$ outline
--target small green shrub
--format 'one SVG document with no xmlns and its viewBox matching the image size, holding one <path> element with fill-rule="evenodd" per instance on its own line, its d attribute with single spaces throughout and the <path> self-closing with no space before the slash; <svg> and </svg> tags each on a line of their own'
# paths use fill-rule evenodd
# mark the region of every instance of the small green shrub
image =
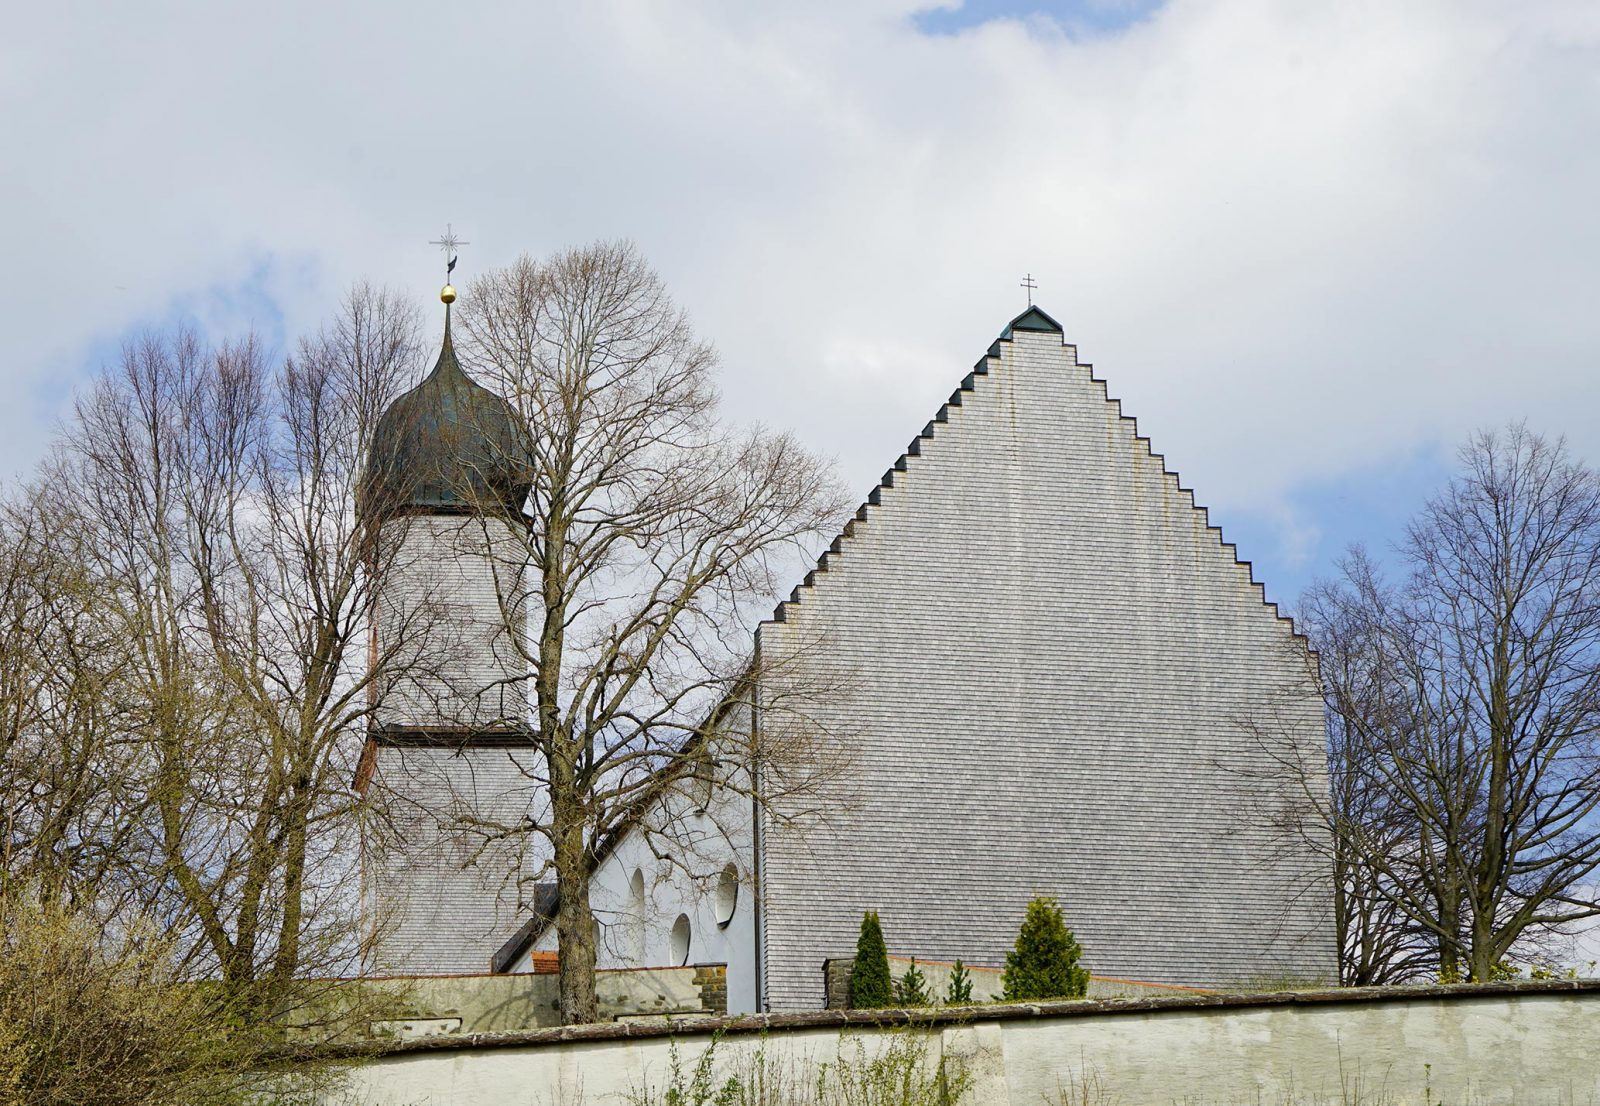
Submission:
<svg viewBox="0 0 1600 1106">
<path fill-rule="evenodd" d="M 927 989 L 925 976 L 916 965 L 915 957 L 901 979 L 895 982 L 895 994 L 896 1004 L 903 1007 L 922 1007 L 931 1005 L 933 1001 Z"/>
<path fill-rule="evenodd" d="M 1536 960 L 1530 965 L 1529 978 L 1535 981 L 1566 980 L 1576 980 L 1580 978 L 1579 969 L 1574 966 L 1563 966 L 1547 960 Z M 1592 973 L 1595 967 L 1595 961 L 1589 961 L 1585 970 Z"/>
<path fill-rule="evenodd" d="M 1004 997 L 1008 1000 L 1016 1000 L 1083 997 L 1087 990 L 1089 972 L 1078 964 L 1082 949 L 1065 923 L 1061 909 L 1053 897 L 1037 897 L 1029 903 L 1013 951 L 1008 953 L 1003 980 Z"/>
<path fill-rule="evenodd" d="M 856 1008 L 878 1008 L 890 1006 L 894 1002 L 893 985 L 879 917 L 875 911 L 867 911 L 863 917 L 856 955 L 850 978 L 850 1005 Z"/>
<path fill-rule="evenodd" d="M 1458 966 L 1443 967 L 1438 971 L 1436 979 L 1440 985 L 1451 985 L 1469 982 L 1485 982 L 1471 978 L 1470 970 Z M 1490 966 L 1488 981 L 1510 981 L 1520 977 L 1520 969 L 1507 958 L 1502 958 Z"/>
<path fill-rule="evenodd" d="M 952 966 L 948 981 L 945 1000 L 948 1005 L 964 1005 L 971 1004 L 973 1000 L 973 988 L 972 977 L 958 957 Z"/>
</svg>

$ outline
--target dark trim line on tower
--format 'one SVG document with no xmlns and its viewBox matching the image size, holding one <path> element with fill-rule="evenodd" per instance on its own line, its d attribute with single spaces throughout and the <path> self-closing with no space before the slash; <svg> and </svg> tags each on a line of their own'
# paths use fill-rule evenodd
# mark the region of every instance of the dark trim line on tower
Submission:
<svg viewBox="0 0 1600 1106">
<path fill-rule="evenodd" d="M 406 725 L 384 723 L 370 726 L 352 779 L 352 787 L 359 794 L 364 795 L 376 770 L 377 750 L 382 747 L 405 748 L 435 748 L 463 751 L 469 749 L 520 749 L 537 747 L 532 732 L 525 728 L 502 726 L 473 729 L 459 727 Z"/>
<path fill-rule="evenodd" d="M 401 747 L 470 748 L 515 748 L 534 747 L 537 741 L 531 730 L 524 726 L 496 726 L 480 728 L 467 728 L 456 726 L 431 726 L 386 724 L 373 727 L 369 732 L 369 737 L 381 745 Z"/>
</svg>

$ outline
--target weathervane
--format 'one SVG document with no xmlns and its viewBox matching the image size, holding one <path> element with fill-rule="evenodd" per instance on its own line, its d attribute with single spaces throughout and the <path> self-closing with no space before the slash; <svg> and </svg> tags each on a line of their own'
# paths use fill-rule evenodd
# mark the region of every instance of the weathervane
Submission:
<svg viewBox="0 0 1600 1106">
<path fill-rule="evenodd" d="M 1032 293 L 1038 286 L 1037 281 L 1036 283 L 1029 272 L 1021 283 L 1021 286 L 1027 289 L 1028 301 L 1028 305 L 1031 309 L 1033 305 Z"/>
<path fill-rule="evenodd" d="M 447 229 L 440 239 L 432 241 L 428 244 L 440 247 L 447 259 L 447 281 L 441 291 L 441 300 L 448 305 L 456 299 L 456 292 L 449 279 L 458 261 L 457 251 L 459 247 L 471 243 L 454 236 L 452 224 L 447 224 Z"/>
</svg>

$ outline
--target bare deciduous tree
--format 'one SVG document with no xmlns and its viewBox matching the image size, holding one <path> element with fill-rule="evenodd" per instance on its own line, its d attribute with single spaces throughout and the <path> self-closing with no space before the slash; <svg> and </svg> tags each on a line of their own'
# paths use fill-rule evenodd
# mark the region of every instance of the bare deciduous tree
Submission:
<svg viewBox="0 0 1600 1106">
<path fill-rule="evenodd" d="M 0 901 L 19 886 L 46 899 L 89 900 L 114 913 L 117 900 L 125 899 L 128 852 L 133 832 L 129 814 L 141 801 L 126 785 L 136 758 L 129 730 L 130 668 L 110 617 L 113 600 L 92 569 L 87 546 L 94 536 L 39 507 L 37 495 L 6 505 L 0 515 L 0 775 Z"/>
<path fill-rule="evenodd" d="M 1345 985 L 1362 986 L 1403 982 L 1436 969 L 1437 945 L 1414 919 L 1416 902 L 1407 902 L 1408 890 L 1415 886 L 1409 863 L 1400 858 L 1413 856 L 1419 823 L 1405 802 L 1377 783 L 1373 764 L 1379 752 L 1366 737 L 1362 725 L 1349 725 L 1349 718 L 1365 716 L 1364 704 L 1375 696 L 1374 680 L 1384 680 L 1387 667 L 1374 651 L 1384 647 L 1368 633 L 1374 623 L 1364 616 L 1379 597 L 1367 594 L 1367 604 L 1348 604 L 1349 588 L 1320 582 L 1305 596 L 1302 615 L 1321 649 L 1319 671 L 1326 702 L 1343 704 L 1326 710 L 1327 790 L 1316 807 L 1326 861 L 1331 865 L 1334 920 L 1339 939 L 1340 979 Z M 1344 563 L 1349 581 L 1370 577 L 1370 565 L 1361 551 L 1353 551 Z M 1377 867 L 1366 860 L 1369 855 L 1390 858 L 1390 864 Z"/>
<path fill-rule="evenodd" d="M 415 312 L 393 296 L 363 287 L 349 295 L 334 323 L 273 372 L 254 339 L 210 350 L 188 332 L 140 339 L 81 400 L 29 509 L 13 512 L 5 619 L 31 627 L 42 656 L 9 649 L 0 665 L 0 693 L 12 718 L 6 741 L 46 747 L 51 779 L 20 788 L 7 765 L 7 850 L 37 857 L 36 885 L 82 885 L 82 897 L 109 911 L 122 902 L 173 927 L 189 974 L 218 977 L 250 1015 L 281 1015 L 299 976 L 346 971 L 359 961 L 355 826 L 367 811 L 349 786 L 374 693 L 398 648 L 369 656 L 368 630 L 381 563 L 355 509 L 355 490 L 371 429 L 417 354 Z M 78 821 L 69 835 L 57 829 L 63 811 Z"/>
<path fill-rule="evenodd" d="M 718 759 L 740 768 L 718 779 L 776 810 L 780 793 L 803 793 L 832 762 L 821 750 L 763 745 L 741 727 L 707 726 L 715 708 L 753 671 L 748 642 L 755 613 L 770 604 L 797 550 L 832 530 L 847 507 L 829 467 L 783 433 L 731 429 L 717 419 L 713 348 L 699 340 L 656 276 L 628 244 L 601 244 L 536 262 L 527 258 L 475 281 L 464 301 L 464 344 L 471 361 L 528 422 L 533 487 L 524 518 L 506 519 L 487 503 L 484 523 L 521 541 L 526 567 L 505 574 L 503 601 L 532 673 L 533 790 L 542 797 L 518 825 L 483 825 L 484 834 L 533 834 L 545 839 L 557 886 L 562 1015 L 569 1022 L 593 1021 L 595 948 L 589 890 L 592 863 L 608 838 L 640 825 L 680 777 Z"/>
<path fill-rule="evenodd" d="M 1385 982 L 1433 968 L 1444 978 L 1488 979 L 1509 956 L 1524 955 L 1543 937 L 1600 912 L 1592 880 L 1600 862 L 1600 481 L 1595 472 L 1570 457 L 1562 441 L 1550 442 L 1515 424 L 1502 433 L 1479 432 L 1461 450 L 1462 472 L 1418 514 L 1399 550 L 1407 572 L 1392 585 L 1359 550 L 1344 561 L 1342 579 L 1312 591 L 1304 610 L 1318 653 L 1331 723 L 1331 794 L 1314 795 L 1324 827 L 1333 831 L 1348 982 Z"/>
</svg>

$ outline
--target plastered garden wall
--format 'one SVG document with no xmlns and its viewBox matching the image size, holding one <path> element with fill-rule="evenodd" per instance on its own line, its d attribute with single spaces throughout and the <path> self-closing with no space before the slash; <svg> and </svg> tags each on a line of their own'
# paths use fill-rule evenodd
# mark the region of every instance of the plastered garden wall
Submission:
<svg viewBox="0 0 1600 1106">
<path fill-rule="evenodd" d="M 515 1033 L 560 1025 L 558 976 L 554 974 L 512 973 L 373 978 L 360 982 L 361 998 L 378 1014 L 367 1025 L 367 1036 L 402 1040 L 459 1035 Z M 601 1021 L 678 1016 L 725 1015 L 727 1008 L 726 967 L 718 963 L 665 968 L 599 970 L 596 980 L 598 1014 Z M 332 1012 L 317 1010 L 314 1015 Z"/>
<path fill-rule="evenodd" d="M 974 1078 L 966 1103 L 976 1106 L 1064 1106 L 1077 1100 L 1062 1092 L 1089 1079 L 1098 1090 L 1087 1100 L 1104 1106 L 1358 1103 L 1368 1106 L 1431 1103 L 1582 1104 L 1600 1102 L 1600 982 L 1563 982 L 1053 1003 L 925 1012 L 911 1020 L 911 1031 L 928 1033 L 928 1060 L 959 1058 Z M 903 1012 L 819 1012 L 664 1025 L 598 1025 L 509 1036 L 415 1041 L 395 1048 L 355 1069 L 356 1101 L 388 1105 L 583 1103 L 589 1106 L 625 1101 L 628 1091 L 665 1080 L 674 1046 L 689 1067 L 720 1031 L 718 1062 L 733 1066 L 741 1053 L 758 1048 L 798 1065 L 819 1065 L 860 1040 L 869 1052 L 909 1025 Z"/>
</svg>

